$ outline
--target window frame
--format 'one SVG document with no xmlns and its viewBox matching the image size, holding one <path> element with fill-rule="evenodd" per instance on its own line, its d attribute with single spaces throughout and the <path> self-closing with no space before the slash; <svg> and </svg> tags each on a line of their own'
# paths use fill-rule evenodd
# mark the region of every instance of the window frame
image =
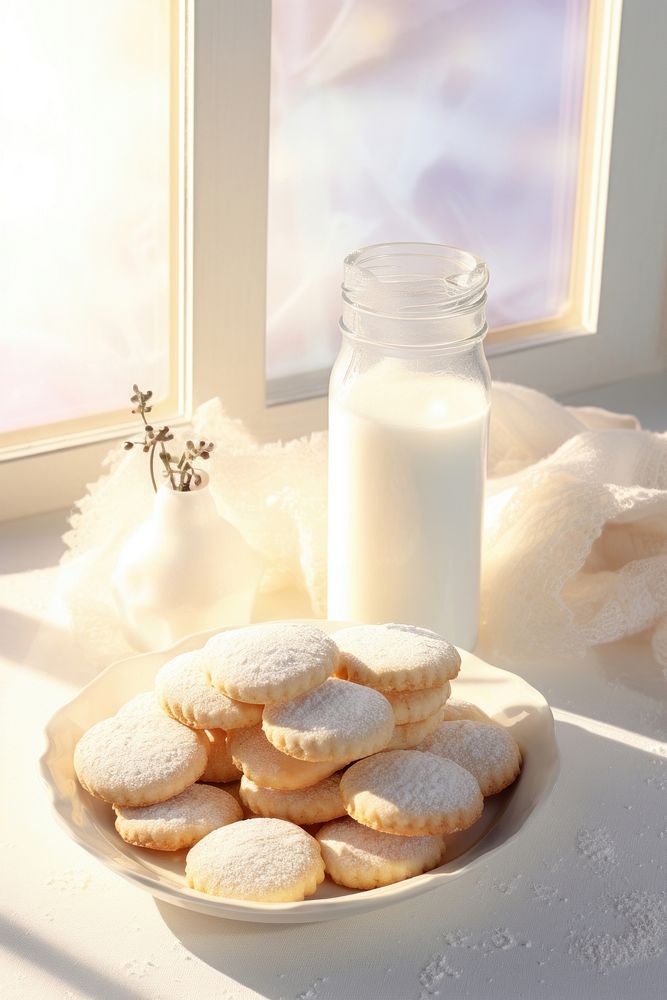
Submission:
<svg viewBox="0 0 667 1000">
<path fill-rule="evenodd" d="M 194 384 L 192 374 L 192 359 L 195 353 L 190 290 L 192 279 L 192 108 L 194 69 L 193 32 L 194 0 L 169 0 L 172 29 L 172 57 L 176 64 L 172 77 L 170 99 L 174 108 L 174 140 L 171 145 L 172 187 L 170 198 L 171 230 L 176 236 L 171 240 L 170 273 L 170 368 L 168 397 L 153 405 L 154 420 L 177 427 L 186 423 L 191 416 L 194 404 Z M 99 476 L 104 459 L 112 448 L 137 431 L 137 423 L 130 417 L 129 390 L 127 410 L 88 416 L 34 429 L 29 439 L 25 431 L 18 432 L 0 451 L 0 521 L 71 506 L 84 493 L 86 484 Z"/>
<path fill-rule="evenodd" d="M 176 426 L 187 422 L 198 403 L 219 395 L 230 416 L 241 418 L 259 440 L 293 437 L 326 427 L 326 372 L 300 378 L 301 389 L 288 379 L 267 387 L 265 376 L 266 231 L 267 223 L 271 18 L 271 0 L 172 0 L 178 7 L 182 87 L 179 94 L 182 175 L 178 208 L 184 222 L 178 266 L 179 354 L 180 383 L 177 409 L 160 417 Z M 599 77 L 593 119 L 586 122 L 590 141 L 583 153 L 591 187 L 578 239 L 584 234 L 588 293 L 579 299 L 578 321 L 524 330 L 519 338 L 504 330 L 489 339 L 488 352 L 493 378 L 521 382 L 554 395 L 575 392 L 665 368 L 663 292 L 667 201 L 662 175 L 667 153 L 667 134 L 653 125 L 667 117 L 667 89 L 659 78 L 662 62 L 661 40 L 667 32 L 667 6 L 659 0 L 623 5 L 621 0 L 592 0 L 596 58 L 588 69 Z M 129 423 L 83 432 L 50 442 L 43 453 L 24 452 L 0 464 L 0 520 L 68 506 L 100 472 L 101 463 L 109 448 L 135 428 Z"/>
<path fill-rule="evenodd" d="M 575 266 L 570 301 L 562 316 L 492 332 L 486 344 L 493 378 L 520 382 L 554 395 L 575 392 L 665 368 L 663 281 L 665 270 L 664 221 L 667 215 L 662 174 L 667 152 L 667 137 L 652 124 L 667 117 L 667 90 L 657 78 L 661 63 L 660 38 L 667 29 L 667 8 L 656 0 L 641 6 L 616 0 L 592 0 L 591 6 L 574 247 Z M 265 306 L 269 115 L 270 3 L 236 0 L 217 5 L 205 0 L 198 12 L 205 22 L 207 51 L 198 51 L 198 73 L 204 72 L 209 102 L 218 108 L 217 126 L 199 137 L 196 153 L 207 161 L 209 176 L 223 177 L 231 218 L 220 203 L 214 232 L 199 234 L 224 269 L 224 245 L 233 246 L 240 265 L 224 275 L 224 298 L 216 306 L 213 282 L 205 290 L 207 311 L 224 317 L 216 347 L 216 371 L 210 394 L 220 394 L 230 415 L 240 417 L 260 440 L 304 434 L 327 426 L 326 370 L 265 383 Z M 632 273 L 641 274 L 642 286 L 629 295 L 625 278 L 630 260 L 636 262 Z M 225 38 L 235 53 L 234 64 L 215 58 Z M 202 178 L 198 173 L 197 196 L 208 206 L 212 190 L 202 192 Z M 238 137 L 233 150 L 224 149 L 224 134 Z M 650 163 L 637 157 L 635 150 L 651 151 Z M 626 336 L 634 327 L 639 336 Z"/>
</svg>

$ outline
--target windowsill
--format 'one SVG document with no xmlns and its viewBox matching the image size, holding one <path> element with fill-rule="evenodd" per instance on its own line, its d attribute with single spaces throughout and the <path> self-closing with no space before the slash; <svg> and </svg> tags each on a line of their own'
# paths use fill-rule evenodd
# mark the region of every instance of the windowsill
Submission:
<svg viewBox="0 0 667 1000">
<path fill-rule="evenodd" d="M 560 401 L 569 405 L 585 405 L 598 406 L 619 413 L 627 413 L 636 415 L 645 429 L 655 431 L 667 431 L 667 371 L 661 371 L 653 374 L 632 377 L 612 384 L 560 396 Z"/>
<path fill-rule="evenodd" d="M 48 513 L 25 517 L 0 523 L 0 574 L 15 572 L 56 564 L 64 549 L 60 537 L 67 527 L 67 510 L 59 510 Z M 613 384 L 561 396 L 559 401 L 571 405 L 588 405 L 599 406 L 620 413 L 630 413 L 636 415 L 645 429 L 656 431 L 667 431 L 667 371 L 661 371 L 657 373 L 630 378 Z"/>
</svg>

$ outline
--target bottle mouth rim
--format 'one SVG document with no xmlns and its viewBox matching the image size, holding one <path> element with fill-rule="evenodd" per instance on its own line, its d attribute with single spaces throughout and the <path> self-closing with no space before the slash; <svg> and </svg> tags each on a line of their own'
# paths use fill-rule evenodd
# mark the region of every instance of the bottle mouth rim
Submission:
<svg viewBox="0 0 667 1000">
<path fill-rule="evenodd" d="M 339 321 L 339 330 L 345 339 L 359 345 L 363 345 L 371 348 L 387 350 L 401 354 L 405 352 L 422 355 L 446 353 L 455 353 L 469 349 L 484 340 L 488 332 L 488 326 L 485 321 L 471 333 L 467 335 L 444 338 L 436 338 L 421 342 L 412 338 L 396 337 L 384 333 L 380 335 L 365 335 L 347 324 L 343 315 Z M 386 316 L 376 313 L 371 314 L 381 320 L 398 318 L 395 316 Z M 434 320 L 434 316 L 421 318 Z"/>
<path fill-rule="evenodd" d="M 407 242 L 403 243 L 380 243 L 359 248 L 345 257 L 342 293 L 344 303 L 355 310 L 380 317 L 425 320 L 453 317 L 471 312 L 484 304 L 489 277 L 486 263 L 475 254 L 444 244 Z"/>
</svg>

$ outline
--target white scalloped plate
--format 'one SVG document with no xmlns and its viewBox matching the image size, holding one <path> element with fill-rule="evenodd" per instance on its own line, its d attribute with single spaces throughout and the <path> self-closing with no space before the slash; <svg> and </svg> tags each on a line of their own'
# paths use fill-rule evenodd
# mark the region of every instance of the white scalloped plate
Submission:
<svg viewBox="0 0 667 1000">
<path fill-rule="evenodd" d="M 382 907 L 446 885 L 448 881 L 465 875 L 520 833 L 528 819 L 547 798 L 557 778 L 559 759 L 552 714 L 543 696 L 518 676 L 492 666 L 462 650 L 462 670 L 452 689 L 457 698 L 473 701 L 513 732 L 521 747 L 525 763 L 519 780 L 502 794 L 486 799 L 483 815 L 471 829 L 448 838 L 447 862 L 437 869 L 395 884 L 367 891 L 345 890 L 326 879 L 315 895 L 300 903 L 266 904 L 208 896 L 186 887 L 184 875 L 184 851 L 170 853 L 145 850 L 127 845 L 115 832 L 111 807 L 87 794 L 79 785 L 73 771 L 72 756 L 77 739 L 92 724 L 112 714 L 133 695 L 151 688 L 156 671 L 175 654 L 200 647 L 218 629 L 188 637 L 169 649 L 125 659 L 109 666 L 52 717 L 45 731 L 47 746 L 40 763 L 57 818 L 75 841 L 113 871 L 165 901 L 213 916 L 249 921 L 298 923 L 334 919 Z M 326 632 L 340 628 L 343 623 L 316 621 Z"/>
</svg>

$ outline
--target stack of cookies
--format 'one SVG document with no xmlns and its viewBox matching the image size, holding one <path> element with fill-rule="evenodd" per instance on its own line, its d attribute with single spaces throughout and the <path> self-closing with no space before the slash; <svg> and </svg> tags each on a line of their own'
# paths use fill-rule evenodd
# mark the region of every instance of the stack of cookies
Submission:
<svg viewBox="0 0 667 1000">
<path fill-rule="evenodd" d="M 445 835 L 467 828 L 481 816 L 484 795 L 495 794 L 517 778 L 522 758 L 513 737 L 474 706 L 449 702 L 450 682 L 461 668 L 457 650 L 432 631 L 401 625 L 354 626 L 330 636 L 310 624 L 268 623 L 218 634 L 201 650 L 174 658 L 157 673 L 154 691 L 135 697 L 114 716 L 92 727 L 77 744 L 73 764 L 83 788 L 113 805 L 118 833 L 131 844 L 158 850 L 188 849 L 185 877 L 192 888 L 215 895 L 272 902 L 299 900 L 314 892 L 326 874 L 343 886 L 365 889 L 398 881 L 437 866 L 445 855 Z"/>
<path fill-rule="evenodd" d="M 394 714 L 395 726 L 393 735 L 386 749 L 408 749 L 416 746 L 434 731 L 442 720 L 442 710 L 451 693 L 450 683 L 459 673 L 461 660 L 456 648 L 431 631 L 403 625 L 355 626 L 338 631 L 333 635 L 342 656 L 335 675 L 381 692 L 389 702 Z"/>
</svg>

